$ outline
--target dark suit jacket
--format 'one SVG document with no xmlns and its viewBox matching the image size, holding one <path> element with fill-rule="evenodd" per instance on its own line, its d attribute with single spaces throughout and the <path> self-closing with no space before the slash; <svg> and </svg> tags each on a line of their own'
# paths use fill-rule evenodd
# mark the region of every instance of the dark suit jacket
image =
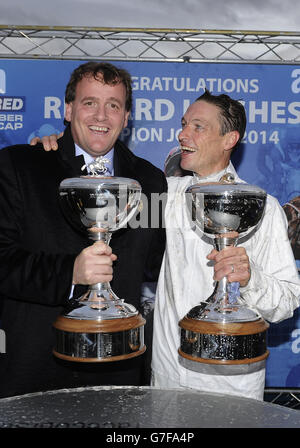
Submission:
<svg viewBox="0 0 300 448">
<path fill-rule="evenodd" d="M 40 147 L 33 148 L 27 145 L 18 145 L 0 150 L 0 327 L 6 333 L 6 354 L 0 354 L 0 397 L 15 395 L 36 391 L 89 385 L 120 384 L 140 385 L 145 383 L 144 373 L 145 359 L 149 360 L 149 353 L 133 359 L 119 362 L 90 364 L 67 362 L 56 359 L 52 354 L 54 332 L 51 325 L 69 301 L 74 260 L 80 251 L 91 243 L 85 234 L 77 233 L 64 217 L 59 204 L 58 188 L 61 181 L 66 178 L 81 175 L 82 157 L 76 159 L 74 145 L 68 126 L 64 135 L 59 141 L 59 151 L 46 152 Z M 118 259 L 114 267 L 113 291 L 140 310 L 141 285 L 143 281 L 157 279 L 164 248 L 165 237 L 163 229 L 126 229 L 118 230 L 112 237 L 111 246 Z M 148 162 L 132 154 L 119 140 L 115 146 L 114 164 L 115 176 L 129 177 L 139 181 L 146 196 L 153 192 L 166 192 L 166 183 L 163 173 Z"/>
</svg>

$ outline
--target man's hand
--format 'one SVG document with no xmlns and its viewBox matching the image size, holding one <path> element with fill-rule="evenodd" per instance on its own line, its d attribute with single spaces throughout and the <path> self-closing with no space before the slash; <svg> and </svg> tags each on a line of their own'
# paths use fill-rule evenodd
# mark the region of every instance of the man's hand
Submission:
<svg viewBox="0 0 300 448">
<path fill-rule="evenodd" d="M 59 133 L 61 134 L 53 134 L 49 136 L 45 136 L 41 138 L 37 137 L 35 137 L 30 141 L 30 145 L 34 146 L 38 143 L 41 142 L 43 145 L 45 151 L 57 150 L 58 148 L 57 140 L 63 136 L 63 132 Z"/>
<path fill-rule="evenodd" d="M 113 271 L 112 264 L 117 258 L 117 256 L 113 254 L 111 248 L 101 241 L 96 241 L 93 245 L 86 248 L 76 257 L 73 272 L 73 284 L 79 284 L 88 285 L 105 282 L 110 282 L 113 277 Z"/>
<path fill-rule="evenodd" d="M 246 286 L 248 284 L 251 275 L 249 259 L 245 249 L 242 247 L 230 247 L 225 248 L 220 251 L 213 249 L 211 253 L 206 257 L 210 260 L 215 261 L 214 270 L 214 280 L 219 281 L 226 276 L 229 282 L 239 282 L 242 287 Z"/>
</svg>

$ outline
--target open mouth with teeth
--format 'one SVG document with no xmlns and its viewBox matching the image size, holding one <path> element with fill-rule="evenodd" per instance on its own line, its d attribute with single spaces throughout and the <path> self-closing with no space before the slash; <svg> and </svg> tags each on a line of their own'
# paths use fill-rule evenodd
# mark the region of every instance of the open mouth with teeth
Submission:
<svg viewBox="0 0 300 448">
<path fill-rule="evenodd" d="M 181 146 L 180 149 L 182 153 L 192 153 L 196 152 L 196 149 L 186 146 Z"/>
<path fill-rule="evenodd" d="M 96 132 L 107 133 L 109 129 L 106 127 L 102 126 L 98 126 L 92 125 L 94 126 L 89 126 L 89 129 L 94 132 Z"/>
</svg>

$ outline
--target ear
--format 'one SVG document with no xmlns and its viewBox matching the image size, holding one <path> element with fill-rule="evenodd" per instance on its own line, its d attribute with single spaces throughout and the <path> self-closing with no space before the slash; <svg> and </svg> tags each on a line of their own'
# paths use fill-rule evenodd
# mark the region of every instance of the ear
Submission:
<svg viewBox="0 0 300 448">
<path fill-rule="evenodd" d="M 130 115 L 130 111 L 126 111 L 128 112 L 125 112 L 124 122 L 123 127 L 123 129 L 127 127 L 128 123 L 128 120 Z"/>
<path fill-rule="evenodd" d="M 71 122 L 72 112 L 73 103 L 69 103 L 67 104 L 66 102 L 65 107 L 65 120 L 69 122 Z"/>
<path fill-rule="evenodd" d="M 240 135 L 238 131 L 231 131 L 226 134 L 225 133 L 224 150 L 227 151 L 228 151 L 232 149 L 237 143 L 240 137 Z"/>
</svg>

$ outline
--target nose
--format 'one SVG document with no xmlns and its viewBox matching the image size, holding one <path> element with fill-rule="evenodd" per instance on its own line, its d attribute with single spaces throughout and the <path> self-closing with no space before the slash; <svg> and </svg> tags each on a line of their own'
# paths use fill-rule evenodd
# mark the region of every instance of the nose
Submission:
<svg viewBox="0 0 300 448">
<path fill-rule="evenodd" d="M 178 135 L 178 140 L 181 144 L 184 140 L 187 140 L 188 136 L 188 126 L 186 126 L 183 128 L 182 129 Z"/>
<path fill-rule="evenodd" d="M 98 121 L 102 121 L 106 119 L 107 116 L 106 109 L 105 105 L 99 104 L 98 104 L 94 111 L 94 115 L 95 117 Z"/>
</svg>

